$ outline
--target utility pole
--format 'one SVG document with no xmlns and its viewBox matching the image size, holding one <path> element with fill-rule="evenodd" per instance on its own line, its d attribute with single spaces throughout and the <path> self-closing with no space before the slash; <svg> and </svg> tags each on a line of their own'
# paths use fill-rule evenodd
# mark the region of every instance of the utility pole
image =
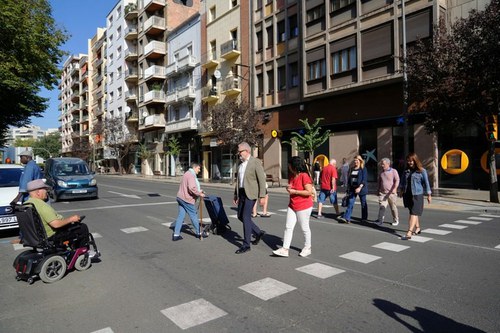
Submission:
<svg viewBox="0 0 500 333">
<path fill-rule="evenodd" d="M 403 118 L 403 143 L 404 159 L 409 153 L 409 130 L 408 123 L 409 119 L 408 114 L 408 89 L 407 66 L 407 58 L 406 35 L 406 29 L 405 6 L 405 0 L 401 0 L 402 22 L 402 36 L 403 50 L 402 61 L 403 83 L 403 108 L 402 112 Z"/>
</svg>

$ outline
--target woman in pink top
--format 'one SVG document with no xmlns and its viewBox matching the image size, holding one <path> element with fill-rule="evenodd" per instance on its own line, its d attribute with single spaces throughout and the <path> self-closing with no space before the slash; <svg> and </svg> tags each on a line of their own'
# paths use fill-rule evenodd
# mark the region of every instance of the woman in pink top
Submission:
<svg viewBox="0 0 500 333">
<path fill-rule="evenodd" d="M 294 228 L 297 221 L 299 222 L 305 237 L 305 243 L 303 248 L 299 255 L 305 257 L 311 254 L 311 233 L 309 225 L 309 221 L 313 206 L 312 191 L 313 185 L 305 164 L 304 160 L 297 156 L 293 156 L 289 162 L 288 167 L 290 174 L 287 189 L 290 195 L 290 199 L 287 211 L 286 223 L 283 243 L 283 247 L 273 251 L 273 254 L 284 257 L 288 257 Z"/>
</svg>

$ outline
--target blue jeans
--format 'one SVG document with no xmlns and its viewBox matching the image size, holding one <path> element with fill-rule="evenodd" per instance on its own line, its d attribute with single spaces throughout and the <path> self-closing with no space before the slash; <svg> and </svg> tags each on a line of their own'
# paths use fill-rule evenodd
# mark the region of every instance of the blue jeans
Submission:
<svg viewBox="0 0 500 333">
<path fill-rule="evenodd" d="M 353 192 L 349 194 L 349 196 L 348 205 L 343 217 L 348 221 L 350 222 L 353 209 L 357 194 Z M 368 208 L 366 199 L 366 195 L 359 195 L 361 206 L 362 215 L 361 219 L 365 221 L 368 217 Z"/>
<path fill-rule="evenodd" d="M 176 198 L 179 206 L 178 214 L 177 218 L 175 222 L 175 226 L 174 235 L 180 235 L 180 233 L 186 212 L 190 218 L 192 224 L 195 230 L 196 235 L 200 234 L 198 217 L 197 212 L 195 205 L 186 202 L 179 198 Z"/>
</svg>

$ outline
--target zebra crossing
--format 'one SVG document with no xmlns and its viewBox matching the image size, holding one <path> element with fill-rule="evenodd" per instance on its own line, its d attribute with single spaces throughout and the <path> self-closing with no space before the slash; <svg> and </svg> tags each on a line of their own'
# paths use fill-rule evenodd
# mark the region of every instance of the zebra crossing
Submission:
<svg viewBox="0 0 500 333">
<path fill-rule="evenodd" d="M 159 310 L 162 315 L 181 329 L 192 328 L 223 317 L 229 315 L 225 310 L 205 299 L 199 298 L 164 309 Z M 441 224 L 436 228 L 430 228 L 422 229 L 422 235 L 415 235 L 407 242 L 383 242 L 371 245 L 372 248 L 397 253 L 411 249 L 411 242 L 418 243 L 423 243 L 434 240 L 428 235 L 446 236 L 455 231 L 463 230 L 500 217 L 500 215 L 482 214 L 446 223 Z M 240 292 L 247 293 L 263 301 L 267 301 L 295 291 L 297 287 L 270 277 L 263 277 L 258 280 L 236 287 Z M 345 270 L 317 262 L 296 267 L 295 271 L 320 279 L 329 279 L 346 272 Z M 357 251 L 353 251 L 339 255 L 341 259 L 363 264 L 375 264 L 383 256 Z M 122 233 L 131 234 L 150 231 L 146 227 L 137 226 L 120 229 Z M 114 333 L 112 327 L 106 327 L 90 333 Z M 169 229 L 173 224 L 173 222 L 160 223 Z M 23 249 L 23 245 L 13 244 L 15 250 Z M 94 238 L 102 238 L 101 234 L 93 233 Z M 210 222 L 209 218 L 205 218 L 203 222 Z M 500 245 L 496 245 L 494 249 L 500 249 Z M 198 316 L 190 316 L 194 311 Z M 233 218 L 238 218 L 234 215 L 229 216 Z"/>
</svg>

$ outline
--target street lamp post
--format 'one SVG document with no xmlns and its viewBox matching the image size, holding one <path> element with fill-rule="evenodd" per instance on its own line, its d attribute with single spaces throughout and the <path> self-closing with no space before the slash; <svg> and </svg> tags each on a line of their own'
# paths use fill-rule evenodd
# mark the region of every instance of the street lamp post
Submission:
<svg viewBox="0 0 500 333">
<path fill-rule="evenodd" d="M 406 37 L 406 29 L 405 6 L 405 0 L 401 0 L 402 22 L 402 36 L 403 50 L 402 61 L 403 83 L 403 111 L 402 109 L 403 117 L 403 147 L 405 158 L 409 153 L 409 143 L 408 112 L 408 89 L 407 66 L 407 60 Z"/>
<path fill-rule="evenodd" d="M 36 150 L 34 149 L 42 150 L 46 152 L 48 154 L 49 158 L 52 158 L 52 154 L 46 149 L 44 148 L 34 147 L 31 149 Z"/>
<path fill-rule="evenodd" d="M 402 36 L 403 50 L 402 61 L 403 83 L 403 108 L 402 112 L 403 118 L 403 141 L 404 159 L 409 153 L 409 145 L 408 108 L 408 89 L 407 66 L 407 60 L 406 37 L 406 30 L 405 7 L 405 0 L 401 0 L 402 22 Z"/>
</svg>

